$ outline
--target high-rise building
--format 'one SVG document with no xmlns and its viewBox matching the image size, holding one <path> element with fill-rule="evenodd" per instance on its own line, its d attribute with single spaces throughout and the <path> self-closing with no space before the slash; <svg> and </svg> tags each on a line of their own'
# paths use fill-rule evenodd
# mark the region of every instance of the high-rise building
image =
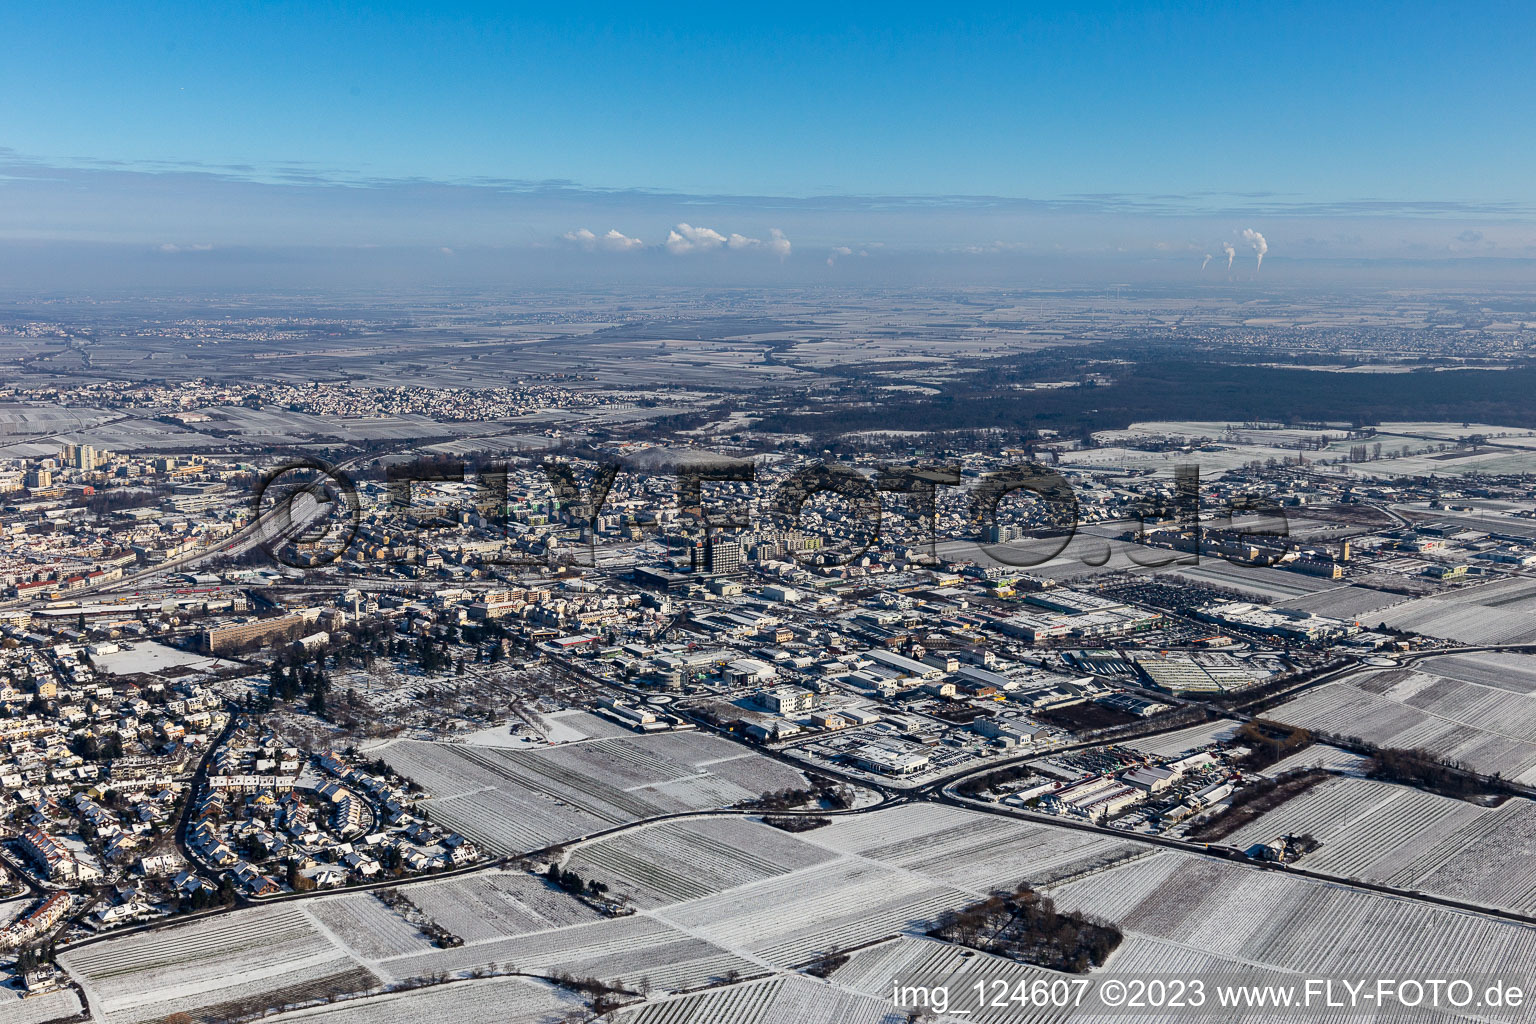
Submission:
<svg viewBox="0 0 1536 1024">
<path fill-rule="evenodd" d="M 705 573 L 711 576 L 732 574 L 741 571 L 744 563 L 742 548 L 738 540 L 712 537 L 703 543 L 703 568 Z"/>
</svg>

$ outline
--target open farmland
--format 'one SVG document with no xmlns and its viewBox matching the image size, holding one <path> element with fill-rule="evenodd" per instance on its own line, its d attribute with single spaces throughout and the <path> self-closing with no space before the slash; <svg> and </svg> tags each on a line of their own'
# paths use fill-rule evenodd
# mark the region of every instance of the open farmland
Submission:
<svg viewBox="0 0 1536 1024">
<path fill-rule="evenodd" d="M 518 872 L 491 872 L 453 878 L 411 887 L 407 895 L 422 911 L 453 934 L 470 943 L 520 935 L 600 920 L 598 912 L 540 878 Z"/>
<path fill-rule="evenodd" d="M 494 1021 L 498 1024 L 559 1024 L 569 1019 L 568 1014 L 581 1011 L 582 1001 L 572 993 L 540 981 L 515 977 L 463 981 L 288 1012 L 268 1020 L 309 1024 L 421 1024 L 428 1021 Z"/>
<path fill-rule="evenodd" d="M 1360 622 L 1364 625 L 1374 626 L 1388 616 L 1382 610 L 1409 600 L 1403 595 L 1356 585 L 1349 585 L 1292 598 L 1277 602 L 1278 606 L 1325 616 Z"/>
<path fill-rule="evenodd" d="M 328 929 L 331 939 L 380 976 L 395 981 L 424 978 L 439 972 L 453 976 L 479 970 L 538 972 L 566 971 L 582 976 L 637 980 L 648 966 L 656 967 L 649 975 L 657 988 L 702 984 L 736 970 L 746 974 L 751 965 L 722 950 L 640 916 L 607 919 L 586 904 L 533 875 L 519 872 L 486 871 L 410 885 L 400 891 L 430 918 L 464 941 L 462 946 L 441 950 L 420 934 L 404 935 L 401 927 L 415 931 L 371 893 L 353 893 L 305 901 L 306 908 Z"/>
<path fill-rule="evenodd" d="M 225 915 L 162 933 L 143 933 L 62 953 L 58 959 L 85 990 L 94 1017 L 112 1024 L 162 1021 L 171 1014 L 182 1011 L 204 1021 L 319 998 L 329 993 L 355 993 L 379 987 L 381 979 L 335 945 L 299 906 L 283 905 Z"/>
<path fill-rule="evenodd" d="M 1338 773 L 1360 774 L 1367 770 L 1369 758 L 1338 747 L 1322 743 L 1311 743 L 1295 753 L 1258 772 L 1262 776 L 1274 778 L 1293 772 L 1314 769 L 1321 769 Z"/>
<path fill-rule="evenodd" d="M 43 1024 L 78 1017 L 82 1009 L 79 997 L 73 989 L 62 989 L 25 998 L 9 989 L 0 989 L 0 1020 L 8 1024 Z"/>
<path fill-rule="evenodd" d="M 750 956 L 782 968 L 805 963 L 833 948 L 849 948 L 909 930 L 923 931 L 943 911 L 972 902 L 977 894 L 936 883 L 919 875 L 863 860 L 845 860 L 796 872 L 652 912 L 653 916 L 729 949 L 746 951 Z"/>
<path fill-rule="evenodd" d="M 618 1015 L 619 1024 L 903 1024 L 908 1018 L 882 999 L 858 994 L 798 975 L 765 979 L 654 1003 Z"/>
<path fill-rule="evenodd" d="M 302 905 L 320 927 L 360 957 L 375 960 L 416 951 L 431 945 L 426 936 L 399 913 L 386 905 L 370 891 L 306 901 Z"/>
<path fill-rule="evenodd" d="M 1028 1007 L 1010 1004 L 976 1007 L 973 986 L 979 981 L 1002 982 L 1010 993 L 1020 986 L 1068 982 L 1083 978 L 921 937 L 906 937 L 859 951 L 831 977 L 837 987 L 878 999 L 889 1000 L 897 981 L 904 986 L 943 984 L 949 988 L 955 1013 L 939 1020 L 991 1024 L 1042 1024 L 1046 1022 L 1180 1019 L 1116 1011 L 1109 1015 L 1089 997 L 1082 1008 Z M 1230 979 L 1239 971 L 1246 982 L 1264 984 L 1288 980 L 1285 972 L 1253 964 L 1240 965 L 1194 948 L 1129 934 L 1104 967 L 1092 973 L 1094 978 L 1121 977 L 1166 978 L 1218 973 Z M 1458 1019 L 1421 1008 L 1413 1012 L 1385 1013 L 1373 1010 L 1368 1017 L 1343 1011 L 1311 1010 L 1306 1019 L 1331 1022 L 1386 1021 L 1438 1022 Z M 1181 1019 L 1272 1024 L 1278 1019 L 1272 1012 L 1221 1012 L 1208 1005 L 1197 1014 L 1191 1013 Z"/>
<path fill-rule="evenodd" d="M 953 1007 L 970 1011 L 950 1018 L 987 1024 L 1008 1024 L 1064 1020 L 1075 1016 L 1073 1009 L 1025 1008 L 1015 1005 L 976 1007 L 971 987 L 979 980 L 1005 982 L 1011 992 L 1016 985 L 1078 977 L 923 937 L 906 937 L 860 950 L 831 977 L 842 988 L 889 1001 L 895 984 L 949 984 L 953 997 Z M 1117 952 L 1108 965 L 1095 974 L 1112 973 L 1121 952 Z"/>
<path fill-rule="evenodd" d="M 1536 642 L 1536 579 L 1506 578 L 1490 582 L 1459 588 L 1447 594 L 1418 598 L 1371 615 L 1371 624 L 1382 620 L 1389 626 L 1439 638 L 1479 645 L 1510 644 Z"/>
<path fill-rule="evenodd" d="M 1435 674 L 1442 677 L 1527 695 L 1536 695 L 1536 657 L 1526 654 L 1495 652 L 1478 652 L 1434 658 L 1429 664 Z"/>
<path fill-rule="evenodd" d="M 397 978 L 423 978 L 438 972 L 461 974 L 480 968 L 546 974 L 558 971 L 581 977 L 595 977 L 610 983 L 647 983 L 656 990 L 681 990 L 720 982 L 729 975 L 746 976 L 761 973 L 763 968 L 710 942 L 645 915 L 639 914 L 446 949 L 434 949 L 382 962 L 380 969 Z"/>
<path fill-rule="evenodd" d="M 1111 838 L 936 804 L 915 804 L 835 820 L 833 824 L 806 835 L 809 841 L 916 873 L 945 884 L 981 893 L 1027 880 L 1038 885 L 1101 863 L 1137 854 L 1144 848 Z"/>
<path fill-rule="evenodd" d="M 1358 778 L 1338 778 L 1314 788 L 1238 830 L 1226 841 L 1240 848 L 1288 833 L 1308 832 L 1323 844 L 1299 862 L 1307 868 L 1344 877 L 1358 878 L 1529 914 L 1536 914 L 1536 802 L 1512 797 L 1497 807 L 1485 807 L 1404 787 Z"/>
<path fill-rule="evenodd" d="M 1362 672 L 1305 693 L 1267 713 L 1268 717 L 1321 732 L 1357 736 L 1379 746 L 1403 748 L 1424 747 L 1442 759 L 1459 761 L 1484 774 L 1498 773 L 1521 782 L 1536 780 L 1536 694 L 1509 688 L 1525 677 L 1510 672 L 1501 687 L 1437 674 L 1438 658 L 1411 669 L 1394 668 Z M 1466 675 L 1469 662 L 1462 661 L 1453 669 Z"/>
<path fill-rule="evenodd" d="M 508 854 L 538 849 L 618 825 L 662 815 L 728 806 L 777 789 L 805 786 L 803 774 L 730 743 L 690 733 L 669 736 L 635 736 L 592 740 L 533 750 L 408 741 L 391 744 L 380 751 L 386 762 L 428 790 L 433 818 L 451 826 L 491 851 Z"/>
<path fill-rule="evenodd" d="M 1099 915 L 1115 921 L 1128 935 L 1128 943 L 1111 958 L 1110 966 L 1118 970 L 1130 949 L 1148 940 L 1166 948 L 1150 959 L 1159 973 L 1177 972 L 1186 966 L 1176 951 L 1199 951 L 1197 969 L 1246 965 L 1322 975 L 1393 977 L 1480 975 L 1528 976 L 1536 967 L 1536 928 L 1318 881 L 1170 851 L 1052 888 L 1051 895 L 1062 910 Z"/>
<path fill-rule="evenodd" d="M 831 860 L 837 855 L 778 829 L 741 818 L 721 817 L 663 822 L 583 845 L 572 852 L 566 864 L 585 878 L 601 880 L 639 906 L 658 906 L 700 897 Z"/>
</svg>

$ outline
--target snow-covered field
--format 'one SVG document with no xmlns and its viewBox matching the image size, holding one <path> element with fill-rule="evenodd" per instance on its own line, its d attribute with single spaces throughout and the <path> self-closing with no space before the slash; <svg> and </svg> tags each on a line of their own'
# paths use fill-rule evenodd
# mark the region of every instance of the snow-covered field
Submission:
<svg viewBox="0 0 1536 1024">
<path fill-rule="evenodd" d="M 1526 783 L 1536 779 L 1536 694 L 1519 688 L 1536 679 L 1526 659 L 1525 675 L 1510 670 L 1498 680 L 1502 685 L 1436 674 L 1439 658 L 1410 669 L 1397 668 L 1363 672 L 1308 692 L 1270 711 L 1267 717 L 1329 733 L 1357 736 L 1381 746 L 1404 748 L 1424 747 L 1442 758 L 1459 761 L 1485 774 L 1499 773 Z M 1460 659 L 1448 669 L 1466 676 L 1490 671 L 1477 659 Z"/>
<path fill-rule="evenodd" d="M 94 1015 L 110 1024 L 163 1021 L 169 1014 L 235 1006 L 275 1008 L 333 992 L 361 992 L 378 986 L 381 980 L 330 940 L 299 905 L 288 904 L 224 915 L 162 932 L 148 932 L 61 953 L 58 959 L 85 990 Z"/>
<path fill-rule="evenodd" d="M 761 972 L 753 963 L 683 930 L 643 914 L 639 914 L 446 949 L 437 949 L 384 961 L 380 968 L 398 978 L 425 977 L 439 971 L 454 974 L 484 968 L 539 973 L 562 971 L 578 977 L 595 977 L 611 983 L 645 984 L 656 990 L 678 990 L 719 982 L 733 971 L 742 977 Z"/>
<path fill-rule="evenodd" d="M 632 731 L 619 724 L 579 709 L 567 709 L 551 714 L 534 714 L 537 728 L 531 728 L 515 718 L 510 723 L 519 726 L 519 733 L 513 734 L 508 722 L 457 737 L 455 741 L 478 746 L 504 747 L 513 749 L 538 748 L 596 738 L 609 738 L 630 735 Z"/>
<path fill-rule="evenodd" d="M 23 999 L 19 993 L 7 988 L 0 988 L 0 1020 L 8 1024 L 48 1024 L 55 1021 L 77 1019 L 81 1009 L 80 1000 L 73 989 L 64 989 Z"/>
<path fill-rule="evenodd" d="M 1082 870 L 1089 865 L 1135 853 L 1140 847 L 1111 838 L 924 802 L 835 820 L 833 824 L 804 835 L 808 841 L 920 874 L 937 882 L 980 894 L 1026 881 L 1038 884 Z"/>
<path fill-rule="evenodd" d="M 728 806 L 772 790 L 806 785 L 802 773 L 726 741 L 693 733 L 665 735 L 628 735 L 529 750 L 409 741 L 394 743 L 379 751 L 390 765 L 425 788 L 431 796 L 428 806 L 433 816 L 498 853 L 517 853 L 537 849 L 621 824 L 664 814 Z"/>
<path fill-rule="evenodd" d="M 1187 950 L 1197 950 L 1233 968 L 1244 964 L 1323 976 L 1378 977 L 1529 976 L 1536 967 L 1536 929 L 1472 914 L 1314 880 L 1171 851 L 1077 880 L 1050 891 L 1061 909 L 1101 915 L 1116 921 L 1129 936 Z M 1177 971 L 1179 964 L 1163 955 L 1152 959 L 1158 972 Z M 1109 967 L 1122 970 L 1126 949 L 1112 956 Z"/>
<path fill-rule="evenodd" d="M 188 674 L 206 674 L 224 669 L 240 667 L 238 663 L 192 652 L 185 651 L 152 641 L 134 641 L 122 645 L 122 649 L 113 653 L 97 655 L 92 658 L 92 666 L 98 671 L 110 675 L 163 673 L 171 669 L 179 669 Z"/>
<path fill-rule="evenodd" d="M 539 981 L 517 977 L 464 981 L 372 997 L 281 1014 L 268 1020 L 309 1024 L 423 1024 L 427 1022 L 457 1022 L 463 1024 L 485 1021 L 497 1024 L 562 1024 L 583 1005 L 574 994 Z"/>
<path fill-rule="evenodd" d="M 566 864 L 584 878 L 601 880 L 640 906 L 657 906 L 700 897 L 833 859 L 837 855 L 778 829 L 739 818 L 724 817 L 660 823 L 577 847 Z"/>
<path fill-rule="evenodd" d="M 543 880 L 521 872 L 493 872 L 453 878 L 411 887 L 407 896 L 427 915 L 468 943 L 504 938 L 600 920 L 599 913 Z"/>
<path fill-rule="evenodd" d="M 1359 778 L 1340 778 L 1324 782 L 1233 833 L 1225 842 L 1240 848 L 1288 833 L 1309 833 L 1323 844 L 1299 862 L 1303 867 L 1344 877 L 1363 879 L 1529 914 L 1536 911 L 1536 802 L 1511 797 L 1495 809 L 1395 785 Z"/>
<path fill-rule="evenodd" d="M 870 862 L 847 861 L 775 878 L 659 911 L 652 914 L 726 948 L 744 950 L 754 958 L 781 968 L 806 962 L 834 948 L 849 948 L 912 929 L 923 930 L 944 911 L 974 901 L 975 895 Z"/>
<path fill-rule="evenodd" d="M 319 927 L 360 957 L 375 960 L 428 948 L 430 943 L 420 930 L 369 891 L 305 901 L 302 905 Z"/>
<path fill-rule="evenodd" d="M 1417 598 L 1370 615 L 1371 623 L 1384 622 L 1390 626 L 1444 639 L 1451 639 L 1477 645 L 1536 642 L 1536 581 L 1523 578 L 1505 578 L 1488 583 L 1459 588 L 1446 594 Z"/>
<path fill-rule="evenodd" d="M 803 976 L 771 978 L 651 1003 L 618 1016 L 619 1024 L 903 1024 L 909 1019 L 905 1013 L 899 1013 L 884 999 L 866 996 Z"/>
</svg>

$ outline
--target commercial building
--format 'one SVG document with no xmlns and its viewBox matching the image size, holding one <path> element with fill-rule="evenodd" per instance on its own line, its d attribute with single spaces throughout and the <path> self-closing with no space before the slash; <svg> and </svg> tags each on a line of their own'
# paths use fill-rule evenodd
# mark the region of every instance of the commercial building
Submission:
<svg viewBox="0 0 1536 1024">
<path fill-rule="evenodd" d="M 800 687 L 785 685 L 762 691 L 754 697 L 755 703 L 773 713 L 781 715 L 802 714 L 811 711 L 817 704 L 817 694 Z"/>
<path fill-rule="evenodd" d="M 227 485 L 221 482 L 209 482 L 180 484 L 174 487 L 167 503 L 174 511 L 186 513 L 204 511 L 221 503 L 227 490 Z"/>
<path fill-rule="evenodd" d="M 1315 641 L 1352 634 L 1358 630 L 1358 625 L 1345 621 L 1287 609 L 1280 609 L 1243 602 L 1229 602 L 1203 607 L 1196 612 L 1197 617 L 1226 626 L 1297 640 Z"/>
<path fill-rule="evenodd" d="M 768 663 L 755 659 L 737 659 L 724 666 L 721 671 L 722 677 L 730 686 L 754 686 L 773 679 L 777 676 L 777 669 Z"/>
<path fill-rule="evenodd" d="M 848 760 L 855 766 L 886 775 L 903 776 L 917 773 L 929 767 L 930 758 L 927 753 L 918 749 L 892 743 L 871 743 L 857 748 L 848 755 Z"/>
<path fill-rule="evenodd" d="M 892 652 L 872 648 L 863 655 L 877 664 L 902 676 L 926 680 L 938 679 L 944 675 L 944 670 L 940 667 L 927 664 Z"/>
<path fill-rule="evenodd" d="M 208 653 L 215 654 L 236 650 L 252 643 L 268 643 L 280 640 L 287 641 L 296 637 L 307 627 L 308 617 L 298 614 L 289 615 L 205 629 L 203 635 L 203 646 Z"/>
<path fill-rule="evenodd" d="M 1143 793 L 1112 776 L 1092 778 L 1055 791 L 1042 798 L 1042 804 L 1056 813 L 1069 814 L 1095 820 L 1114 814 L 1139 801 Z"/>
</svg>

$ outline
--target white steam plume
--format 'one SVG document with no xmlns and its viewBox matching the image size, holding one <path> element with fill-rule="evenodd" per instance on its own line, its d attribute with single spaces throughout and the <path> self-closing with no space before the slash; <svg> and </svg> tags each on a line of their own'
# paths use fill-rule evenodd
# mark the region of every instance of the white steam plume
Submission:
<svg viewBox="0 0 1536 1024">
<path fill-rule="evenodd" d="M 1230 273 L 1235 257 L 1235 248 L 1229 243 L 1224 242 L 1222 247 L 1227 258 L 1227 269 Z"/>
<path fill-rule="evenodd" d="M 1204 256 L 1201 267 L 1201 272 L 1203 272 L 1212 258 L 1212 254 L 1206 253 Z"/>
<path fill-rule="evenodd" d="M 1250 228 L 1243 231 L 1243 238 L 1251 244 L 1257 256 L 1256 272 L 1262 268 L 1262 263 L 1268 248 L 1267 242 L 1261 233 Z"/>
</svg>

